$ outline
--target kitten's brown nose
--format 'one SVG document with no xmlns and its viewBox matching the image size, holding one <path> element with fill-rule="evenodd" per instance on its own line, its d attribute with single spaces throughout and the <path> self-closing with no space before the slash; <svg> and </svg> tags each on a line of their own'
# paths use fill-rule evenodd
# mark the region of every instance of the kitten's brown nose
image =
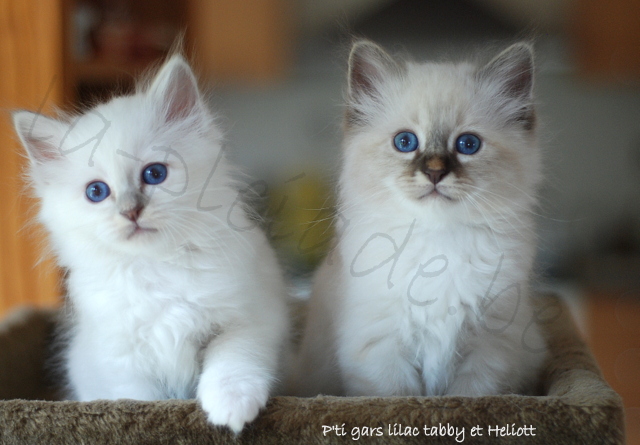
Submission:
<svg viewBox="0 0 640 445">
<path fill-rule="evenodd" d="M 426 161 L 422 169 L 423 173 L 428 177 L 431 182 L 435 185 L 443 179 L 447 175 L 449 171 L 447 167 L 446 163 L 444 159 L 440 157 L 432 157 Z"/>
<path fill-rule="evenodd" d="M 426 168 L 424 172 L 432 183 L 435 185 L 441 181 L 448 172 L 444 169 L 436 169 L 438 170 Z"/>
<path fill-rule="evenodd" d="M 120 212 L 121 215 L 133 222 L 137 221 L 144 208 L 142 205 L 136 205 L 136 206 L 128 210 Z"/>
</svg>

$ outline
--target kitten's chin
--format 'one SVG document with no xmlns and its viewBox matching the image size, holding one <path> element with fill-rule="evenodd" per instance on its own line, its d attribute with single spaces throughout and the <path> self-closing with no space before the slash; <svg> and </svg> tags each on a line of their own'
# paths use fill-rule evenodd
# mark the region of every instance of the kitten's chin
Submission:
<svg viewBox="0 0 640 445">
<path fill-rule="evenodd" d="M 137 225 L 129 230 L 125 237 L 127 241 L 128 240 L 138 239 L 142 238 L 147 239 L 149 238 L 158 232 L 158 230 L 154 228 L 141 227 Z"/>
<path fill-rule="evenodd" d="M 437 201 L 446 202 L 453 202 L 457 200 L 449 193 L 441 187 L 431 187 L 423 191 L 417 196 L 417 200 L 423 202 L 439 202 Z"/>
<path fill-rule="evenodd" d="M 411 197 L 407 202 L 414 216 L 419 219 L 428 226 L 436 228 L 460 221 L 460 218 L 464 218 L 460 211 L 463 207 L 459 206 L 460 198 L 444 188 L 441 190 L 432 188 L 429 190 L 423 190 L 417 193 L 414 192 Z"/>
<path fill-rule="evenodd" d="M 142 226 L 135 224 L 120 229 L 114 239 L 108 240 L 104 240 L 108 248 L 123 254 L 145 254 L 145 252 L 156 252 L 159 250 L 164 250 L 165 241 L 161 237 L 158 229 L 149 227 Z"/>
<path fill-rule="evenodd" d="M 167 243 L 167 240 L 158 235 L 158 230 L 136 230 L 135 232 L 125 236 L 117 241 L 109 245 L 109 249 L 120 255 L 139 257 L 143 257 L 156 260 L 162 260 L 176 255 L 176 247 Z"/>
<path fill-rule="evenodd" d="M 440 191 L 432 190 L 432 191 L 425 193 L 418 197 L 418 201 L 423 201 L 427 202 L 436 201 L 453 202 L 455 199 L 446 194 Z"/>
</svg>

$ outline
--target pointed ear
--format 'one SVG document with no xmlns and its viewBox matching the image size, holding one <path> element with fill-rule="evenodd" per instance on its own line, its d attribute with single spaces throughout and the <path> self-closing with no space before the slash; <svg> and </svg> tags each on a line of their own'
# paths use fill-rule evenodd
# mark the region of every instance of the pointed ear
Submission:
<svg viewBox="0 0 640 445">
<path fill-rule="evenodd" d="M 534 67 L 533 50 L 531 45 L 527 43 L 521 42 L 510 46 L 477 72 L 479 77 L 483 79 L 496 81 L 500 83 L 502 87 L 501 92 L 510 97 L 516 99 L 528 99 L 532 98 L 534 71 Z"/>
<path fill-rule="evenodd" d="M 348 126 L 363 124 L 366 120 L 366 116 L 372 112 L 381 101 L 381 93 L 380 89 L 385 79 L 391 76 L 400 74 L 403 69 L 393 58 L 377 45 L 369 41 L 363 40 L 354 43 L 349 57 L 347 103 L 346 124 Z"/>
<path fill-rule="evenodd" d="M 13 122 L 15 129 L 33 164 L 43 164 L 49 161 L 60 159 L 63 157 L 62 146 L 62 142 L 69 129 L 68 125 L 40 114 L 27 111 L 17 111 L 12 114 Z"/>
<path fill-rule="evenodd" d="M 378 89 L 383 80 L 390 75 L 399 73 L 401 70 L 399 65 L 382 48 L 370 41 L 362 40 L 354 43 L 352 47 L 349 59 L 348 76 L 348 90 L 349 98 L 353 100 L 361 96 L 377 97 Z"/>
<path fill-rule="evenodd" d="M 196 79 L 190 67 L 183 57 L 179 55 L 174 55 L 163 65 L 153 80 L 147 94 L 151 95 L 158 101 L 158 105 L 164 117 L 166 123 L 184 119 L 189 116 L 194 112 L 200 110 L 202 105 Z"/>
<path fill-rule="evenodd" d="M 535 118 L 533 106 L 534 64 L 533 50 L 530 44 L 522 42 L 510 46 L 477 72 L 478 79 L 482 82 L 497 85 L 496 93 L 500 98 L 499 102 L 510 103 L 508 110 L 512 114 L 511 119 L 522 123 L 527 130 L 533 129 Z"/>
</svg>

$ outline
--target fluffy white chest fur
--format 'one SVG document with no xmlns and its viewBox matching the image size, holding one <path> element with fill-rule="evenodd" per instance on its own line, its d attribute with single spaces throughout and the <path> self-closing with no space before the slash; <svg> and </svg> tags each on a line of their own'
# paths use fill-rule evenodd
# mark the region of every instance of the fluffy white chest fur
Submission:
<svg viewBox="0 0 640 445">
<path fill-rule="evenodd" d="M 522 323 L 533 316 L 526 303 L 529 264 L 522 264 L 521 252 L 514 251 L 513 246 L 497 245 L 496 236 L 485 228 L 456 225 L 445 228 L 420 230 L 418 220 L 406 225 L 373 229 L 372 224 L 356 224 L 348 234 L 344 235 L 338 248 L 341 256 L 341 282 L 343 286 L 343 299 L 336 303 L 336 355 L 345 379 L 346 391 L 353 394 L 413 394 L 432 395 L 452 393 L 457 367 L 463 362 L 466 351 L 482 336 L 487 344 L 501 343 L 505 332 L 524 328 Z M 484 389 L 497 392 L 521 389 L 502 380 L 499 385 Z M 534 337 L 535 348 L 540 348 L 540 342 Z M 490 378 L 490 368 L 483 371 Z M 382 368 L 372 363 L 379 360 Z"/>
<path fill-rule="evenodd" d="M 150 400 L 166 398 L 193 398 L 202 366 L 204 348 L 236 314 L 247 311 L 245 302 L 229 299 L 238 286 L 232 283 L 222 267 L 217 270 L 202 270 L 146 259 L 121 259 L 117 262 L 104 259 L 84 262 L 85 267 L 80 266 L 73 269 L 68 282 L 71 302 L 78 314 L 69 350 L 69 369 L 75 384 L 76 397 L 82 401 L 105 397 L 110 393 L 114 399 L 126 392 L 119 385 L 131 385 L 130 381 L 120 382 L 120 374 L 136 375 L 155 384 L 149 385 L 136 384 L 127 390 L 129 397 Z"/>
</svg>

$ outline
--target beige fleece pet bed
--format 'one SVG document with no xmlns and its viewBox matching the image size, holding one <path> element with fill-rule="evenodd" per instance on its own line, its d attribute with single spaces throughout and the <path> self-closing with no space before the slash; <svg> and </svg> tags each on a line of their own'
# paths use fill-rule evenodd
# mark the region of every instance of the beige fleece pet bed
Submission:
<svg viewBox="0 0 640 445">
<path fill-rule="evenodd" d="M 556 298 L 539 298 L 539 313 L 551 353 L 540 380 L 540 396 L 507 395 L 475 398 L 447 397 L 349 398 L 319 396 L 314 398 L 274 397 L 255 422 L 248 426 L 237 437 L 226 429 L 210 426 L 195 400 L 171 400 L 152 402 L 140 402 L 128 400 L 88 402 L 56 401 L 56 386 L 44 367 L 55 318 L 55 312 L 29 309 L 12 314 L 0 324 L 0 444 L 7 444 L 249 444 L 332 444 L 336 443 L 427 444 L 624 444 L 622 400 L 605 382 L 590 352 L 578 335 L 567 310 Z"/>
</svg>

